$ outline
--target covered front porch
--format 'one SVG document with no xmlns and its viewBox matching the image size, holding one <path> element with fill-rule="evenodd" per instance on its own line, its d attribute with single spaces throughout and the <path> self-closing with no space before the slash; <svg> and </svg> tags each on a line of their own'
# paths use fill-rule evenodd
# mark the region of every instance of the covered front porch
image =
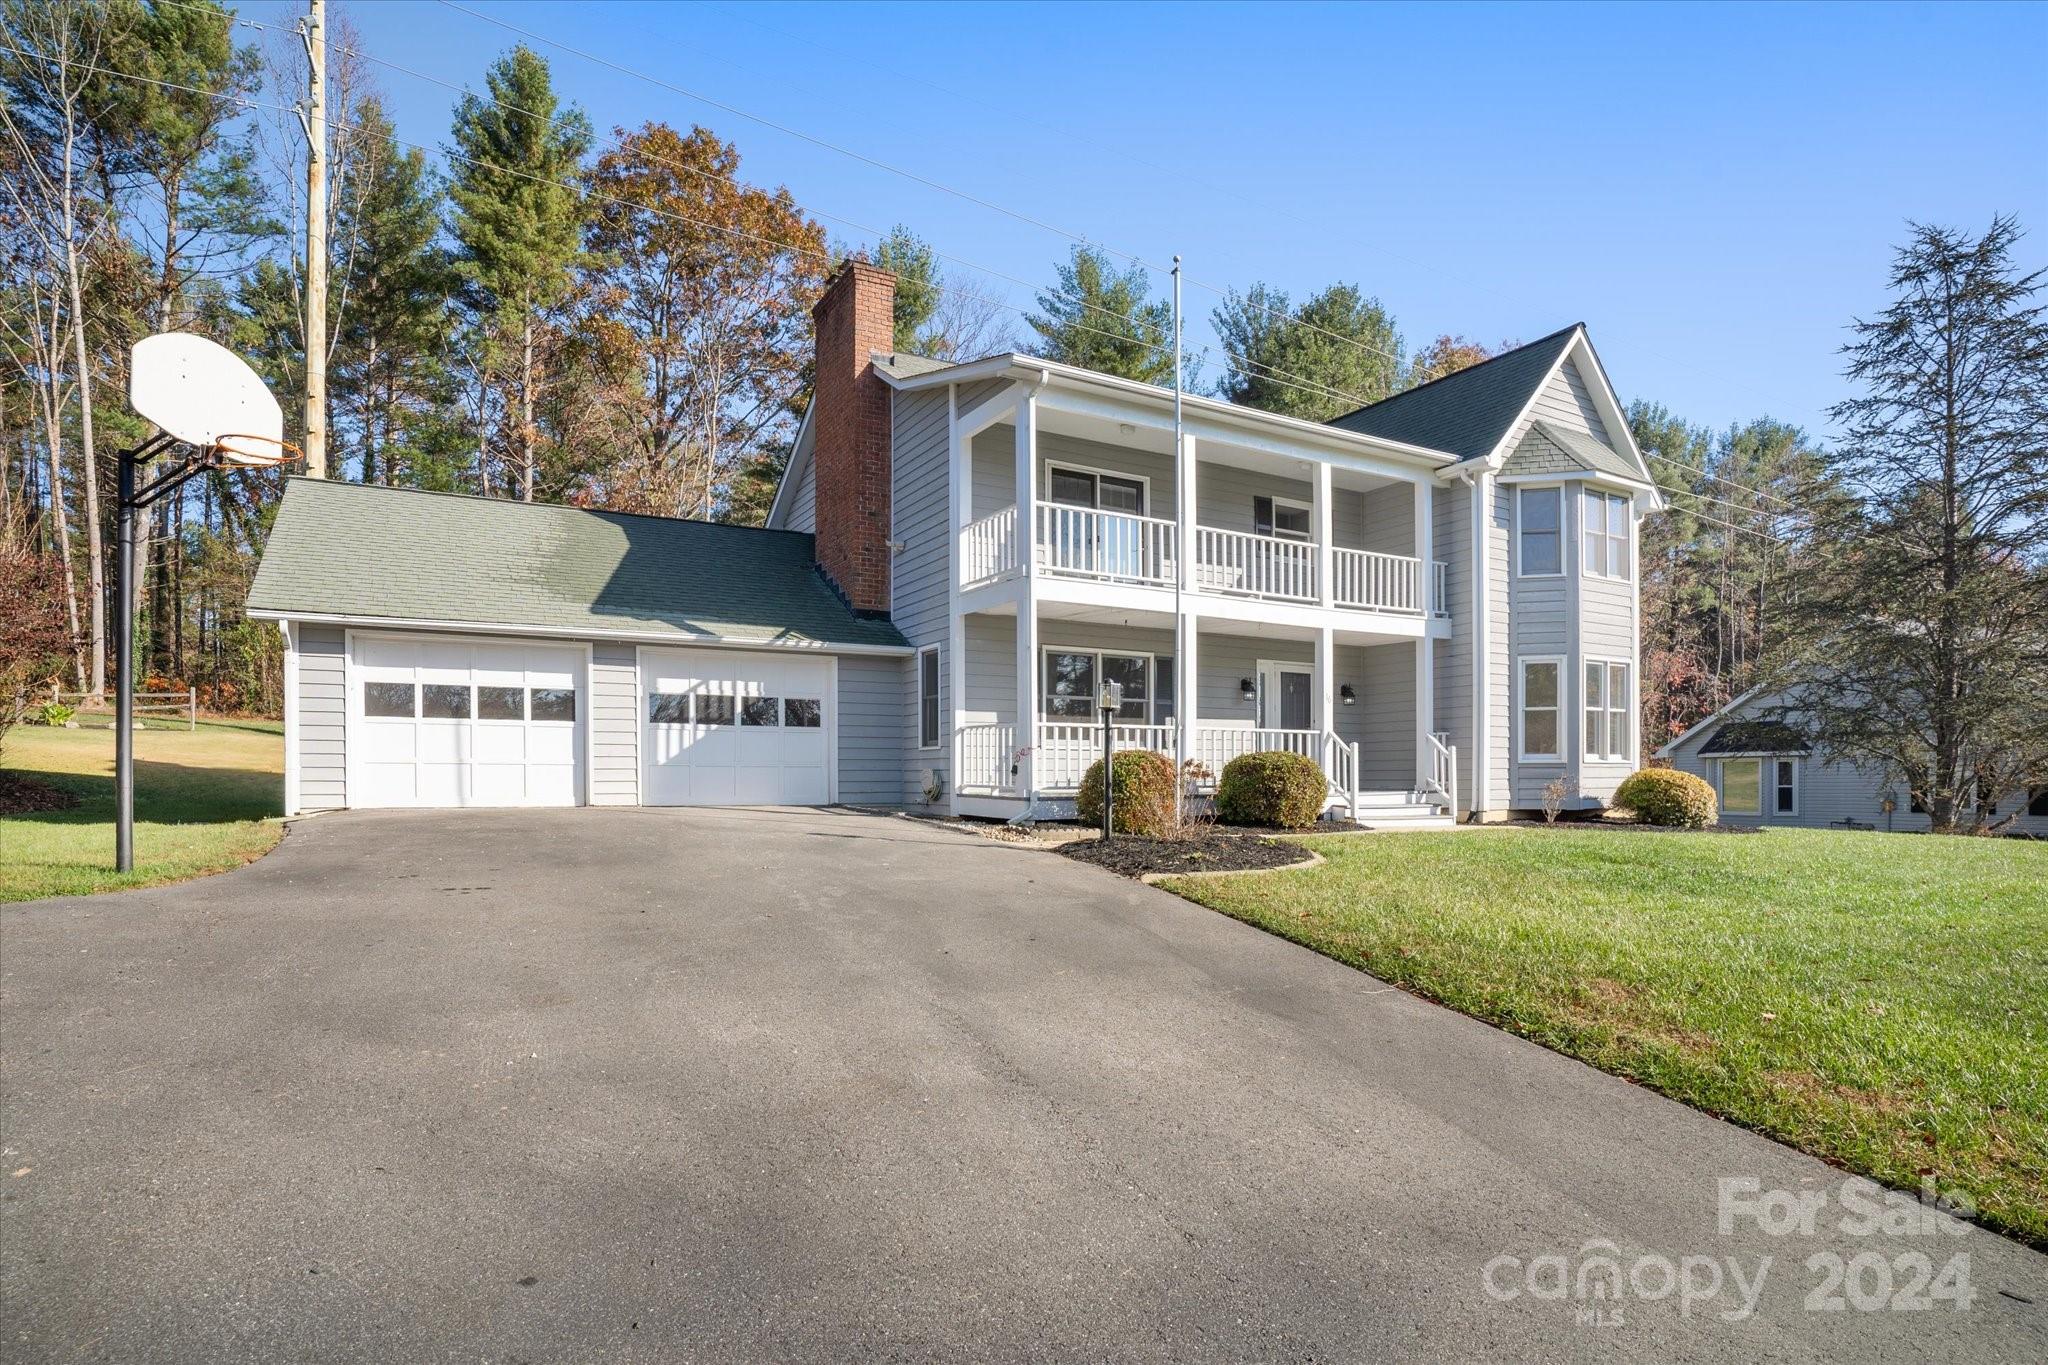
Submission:
<svg viewBox="0 0 2048 1365">
<path fill-rule="evenodd" d="M 1102 731 L 1094 700 L 1102 681 L 1119 682 L 1124 700 L 1112 732 L 1116 748 L 1149 750 L 1188 761 L 1190 785 L 1200 795 L 1212 792 L 1225 764 L 1242 754 L 1278 750 L 1300 753 L 1318 763 L 1328 784 L 1328 812 L 1386 821 L 1447 820 L 1455 805 L 1453 753 L 1431 724 L 1435 639 L 1425 633 L 1407 637 L 1193 615 L 1177 631 L 1172 613 L 1110 609 L 1047 601 L 1021 623 L 1016 605 L 964 616 L 963 678 L 954 719 L 954 806 L 963 815 L 1067 815 L 1086 769 L 1102 755 Z"/>
</svg>

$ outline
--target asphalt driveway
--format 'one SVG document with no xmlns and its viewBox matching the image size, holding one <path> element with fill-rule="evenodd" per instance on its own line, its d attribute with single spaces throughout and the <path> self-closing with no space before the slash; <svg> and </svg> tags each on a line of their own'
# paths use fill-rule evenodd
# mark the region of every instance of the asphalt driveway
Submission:
<svg viewBox="0 0 2048 1365">
<path fill-rule="evenodd" d="M 1050 857 L 899 819 L 842 812 L 648 810 L 345 815 L 301 822 L 273 855 L 238 873 L 168 889 L 10 907 L 0 918 L 0 1360 L 582 1361 L 795 1358 L 1517 1359 L 1571 1357 L 1920 1360 L 2048 1359 L 2048 1258 L 1944 1219 L 1852 1236 L 1838 1172 L 1177 899 Z M 1816 1201 L 1809 1227 L 1716 1215 L 1721 1178 Z M 1911 1282 L 1962 1255 L 1975 1301 L 1963 1312 Z"/>
</svg>

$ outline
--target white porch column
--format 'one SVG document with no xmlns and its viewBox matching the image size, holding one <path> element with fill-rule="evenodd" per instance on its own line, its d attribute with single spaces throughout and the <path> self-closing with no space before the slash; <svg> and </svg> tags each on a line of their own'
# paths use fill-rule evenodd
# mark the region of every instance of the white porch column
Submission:
<svg viewBox="0 0 2048 1365">
<path fill-rule="evenodd" d="M 1314 465 L 1313 499 L 1316 522 L 1317 588 L 1319 603 L 1326 609 L 1333 605 L 1334 576 L 1333 533 L 1333 492 L 1332 469 L 1328 463 L 1319 461 Z M 1327 709 L 1324 724 L 1329 725 Z"/>
<path fill-rule="evenodd" d="M 1471 478 L 1471 513 L 1472 619 L 1469 625 L 1473 663 L 1473 788 L 1467 799 L 1475 823 L 1484 819 L 1491 800 L 1491 764 L 1494 718 L 1491 702 L 1492 659 L 1490 614 L 1493 608 L 1490 587 L 1494 546 L 1491 531 L 1493 485 L 1491 471 L 1482 468 Z"/>
<path fill-rule="evenodd" d="M 1197 439 L 1190 434 L 1182 437 L 1182 450 L 1175 469 L 1176 507 L 1176 555 L 1178 566 L 1178 582 L 1183 591 L 1197 590 L 1199 583 L 1196 567 L 1198 459 Z"/>
<path fill-rule="evenodd" d="M 1318 629 L 1314 649 L 1313 674 L 1314 702 L 1314 724 L 1317 728 L 1335 732 L 1334 632 L 1328 625 Z"/>
<path fill-rule="evenodd" d="M 1018 760 L 1017 790 L 1028 802 L 1035 796 L 1035 751 L 1038 742 L 1040 670 L 1036 613 L 1036 390 L 1021 396 L 1016 411 L 1016 495 L 1021 579 L 1017 610 L 1017 703 L 1015 745 L 1024 752 Z"/>
<path fill-rule="evenodd" d="M 1415 640 L 1414 673 L 1417 770 L 1416 787 L 1418 791 L 1424 789 L 1432 774 L 1434 761 L 1434 745 L 1431 737 L 1434 730 L 1433 679 L 1434 641 L 1425 634 Z"/>
<path fill-rule="evenodd" d="M 1413 537 L 1414 553 L 1418 561 L 1418 602 L 1425 619 L 1431 615 L 1434 605 L 1433 595 L 1434 589 L 1433 517 L 1434 485 L 1430 480 L 1424 479 L 1413 482 Z"/>
<path fill-rule="evenodd" d="M 1034 389 L 1020 396 L 1015 415 L 1016 458 L 1015 479 L 1018 541 L 1021 571 L 1027 578 L 1036 572 L 1037 526 L 1036 393 Z"/>
<path fill-rule="evenodd" d="M 961 584 L 964 572 L 963 555 L 964 530 L 973 521 L 973 498 L 971 472 L 971 442 L 962 437 L 959 421 L 958 385 L 948 385 L 948 493 L 952 516 L 947 559 L 948 574 L 949 632 L 945 655 L 947 674 L 947 729 L 951 759 L 947 798 L 948 814 L 958 816 L 959 791 L 964 773 L 962 734 L 965 716 L 966 678 L 965 620 L 960 608 Z"/>
</svg>

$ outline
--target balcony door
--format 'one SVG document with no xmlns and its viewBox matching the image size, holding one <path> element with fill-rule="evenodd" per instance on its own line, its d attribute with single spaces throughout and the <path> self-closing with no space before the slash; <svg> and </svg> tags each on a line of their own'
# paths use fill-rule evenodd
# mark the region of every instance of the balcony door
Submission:
<svg viewBox="0 0 2048 1365">
<path fill-rule="evenodd" d="M 1055 512 L 1052 545 L 1055 567 L 1085 573 L 1117 577 L 1137 577 L 1145 572 L 1142 528 L 1123 517 L 1141 518 L 1146 515 L 1147 484 L 1141 479 L 1067 466 L 1048 465 L 1046 500 L 1057 508 L 1069 508 L 1096 515 Z"/>
</svg>

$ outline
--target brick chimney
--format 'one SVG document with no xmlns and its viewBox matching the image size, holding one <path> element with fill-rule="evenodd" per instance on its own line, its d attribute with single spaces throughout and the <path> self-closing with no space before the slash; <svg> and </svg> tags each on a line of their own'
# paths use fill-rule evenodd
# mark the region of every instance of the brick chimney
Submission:
<svg viewBox="0 0 2048 1365">
<path fill-rule="evenodd" d="M 872 365 L 871 354 L 892 351 L 895 275 L 856 259 L 843 266 L 813 310 L 816 344 L 816 368 L 813 407 L 816 548 L 819 564 L 859 614 L 886 615 L 890 608 L 891 554 L 891 403 L 889 390 Z"/>
</svg>

